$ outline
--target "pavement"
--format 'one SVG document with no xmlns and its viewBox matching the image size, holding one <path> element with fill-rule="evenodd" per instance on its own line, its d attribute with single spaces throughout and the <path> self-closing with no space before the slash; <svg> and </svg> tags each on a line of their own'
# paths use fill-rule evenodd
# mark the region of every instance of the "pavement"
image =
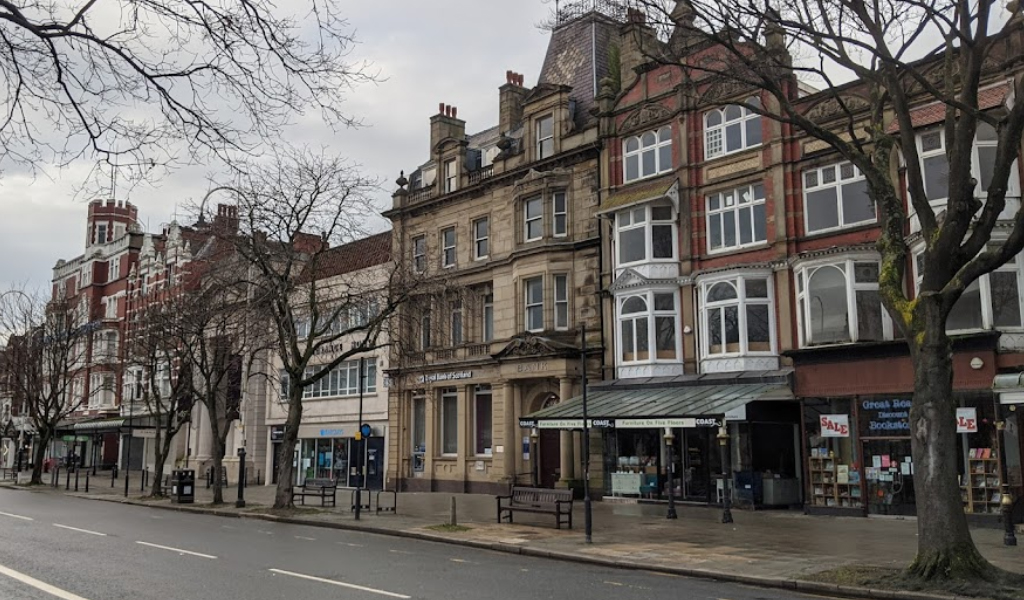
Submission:
<svg viewBox="0 0 1024 600">
<path fill-rule="evenodd" d="M 142 500 L 135 475 L 129 499 L 123 497 L 123 479 L 112 490 L 109 477 L 95 480 L 89 494 L 45 487 L 43 493 L 65 493 L 81 497 L 235 517 L 253 518 L 321 527 L 356 530 L 451 543 L 527 555 L 751 584 L 762 586 L 857 597 L 937 598 L 941 596 L 850 588 L 804 581 L 808 575 L 842 566 L 904 567 L 913 560 L 917 546 L 916 520 L 905 519 L 807 516 L 797 511 L 733 511 L 734 523 L 722 525 L 720 508 L 678 503 L 678 520 L 667 520 L 665 505 L 594 501 L 592 544 L 585 543 L 582 501 L 574 502 L 574 530 L 556 530 L 553 516 L 517 514 L 515 524 L 497 524 L 494 496 L 464 494 L 400 493 L 396 513 L 365 511 L 358 522 L 350 510 L 349 490 L 338 490 L 338 508 L 307 507 L 284 516 L 267 511 L 273 502 L 274 487 L 252 486 L 245 489 L 246 508 L 235 508 L 236 488 L 225 489 L 224 498 L 233 504 L 214 508 L 210 491 L 200 484 L 194 505 L 176 505 L 167 500 Z M 1000 529 L 976 528 L 971 532 L 981 553 L 997 567 L 1024 574 L 1024 547 L 1005 547 Z M 461 531 L 440 531 L 432 527 L 449 522 L 453 499 L 458 524 L 469 528 Z"/>
</svg>

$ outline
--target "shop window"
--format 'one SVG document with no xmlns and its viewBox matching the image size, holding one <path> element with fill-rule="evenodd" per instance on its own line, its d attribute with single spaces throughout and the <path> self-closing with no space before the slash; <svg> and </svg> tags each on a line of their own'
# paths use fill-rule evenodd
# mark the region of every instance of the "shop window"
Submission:
<svg viewBox="0 0 1024 600">
<path fill-rule="evenodd" d="M 882 306 L 878 288 L 879 264 L 874 260 L 849 260 L 803 267 L 797 270 L 797 295 L 799 307 L 799 326 L 802 346 L 883 340 L 892 338 L 892 326 Z"/>
<path fill-rule="evenodd" d="M 707 112 L 704 117 L 705 133 L 705 158 L 710 159 L 757 146 L 762 143 L 762 128 L 760 115 L 745 106 L 737 105 L 728 105 L 721 108 Z M 752 97 L 746 101 L 750 106 L 760 107 L 759 98 Z"/>
<path fill-rule="evenodd" d="M 807 449 L 807 505 L 817 507 L 862 509 L 862 464 L 858 457 L 855 427 L 855 422 L 851 415 L 851 399 L 806 399 L 803 403 L 803 410 Z"/>
<path fill-rule="evenodd" d="M 665 126 L 656 131 L 649 131 L 637 136 L 628 138 L 623 141 L 623 174 L 625 183 L 667 172 L 672 170 L 672 136 L 671 127 Z"/>
<path fill-rule="evenodd" d="M 703 294 L 702 319 L 705 333 L 703 347 L 705 356 L 730 355 L 741 355 L 772 352 L 772 301 L 770 279 L 752 276 L 703 283 Z"/>
<path fill-rule="evenodd" d="M 877 221 L 876 210 L 868 192 L 867 182 L 858 169 L 851 163 L 846 162 L 803 171 L 804 187 L 805 229 L 808 234 L 818 233 Z"/>
<path fill-rule="evenodd" d="M 426 439 L 426 397 L 420 393 L 412 397 L 412 459 L 414 472 L 423 472 L 425 467 Z"/>
<path fill-rule="evenodd" d="M 543 277 L 536 277 L 524 280 L 525 298 L 525 318 L 526 330 L 532 332 L 544 330 L 544 322 L 543 313 L 544 303 L 543 298 L 544 294 Z"/>
<path fill-rule="evenodd" d="M 1002 482 L 999 465 L 999 453 L 1000 443 L 995 425 L 995 411 L 991 396 L 984 394 L 962 397 L 958 414 L 959 448 L 962 461 L 960 472 L 961 495 L 966 512 L 976 514 L 1000 514 L 1000 487 Z"/>
<path fill-rule="evenodd" d="M 760 244 L 768 239 L 768 220 L 765 211 L 764 186 L 758 183 L 707 196 L 708 252 L 716 252 L 724 250 L 732 250 Z"/>
<path fill-rule="evenodd" d="M 674 210 L 671 206 L 657 205 L 636 207 L 616 213 L 616 236 L 618 267 L 652 260 L 667 261 L 675 260 L 676 255 L 676 227 Z"/>
<path fill-rule="evenodd" d="M 490 385 L 476 385 L 474 397 L 474 453 L 479 456 L 492 456 L 492 393 Z"/>
<path fill-rule="evenodd" d="M 489 218 L 484 218 L 478 219 L 473 222 L 474 246 L 474 259 L 481 259 L 486 258 L 489 254 Z"/>
<path fill-rule="evenodd" d="M 676 361 L 680 355 L 677 340 L 677 327 L 676 294 L 672 292 L 650 291 L 640 294 L 621 297 L 618 301 L 618 338 L 620 351 L 619 356 L 622 363 L 656 362 L 661 361 Z"/>
<path fill-rule="evenodd" d="M 1021 279 L 1022 275 L 1018 257 L 1015 257 L 994 271 L 983 275 L 966 287 L 960 298 L 950 311 L 947 320 L 947 332 L 959 332 L 997 329 L 1020 329 L 1024 324 L 1022 317 Z M 923 271 L 922 258 L 923 254 L 916 254 L 914 264 L 916 288 L 919 291 Z"/>
<path fill-rule="evenodd" d="M 457 455 L 458 451 L 458 398 L 456 388 L 443 388 L 441 392 L 440 433 L 442 454 L 447 455 Z"/>
</svg>

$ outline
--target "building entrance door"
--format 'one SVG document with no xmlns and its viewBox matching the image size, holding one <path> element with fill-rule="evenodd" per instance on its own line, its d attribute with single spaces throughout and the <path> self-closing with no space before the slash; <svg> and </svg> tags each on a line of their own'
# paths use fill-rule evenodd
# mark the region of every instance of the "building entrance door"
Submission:
<svg viewBox="0 0 1024 600">
<path fill-rule="evenodd" d="M 546 488 L 554 488 L 559 478 L 560 472 L 560 431 L 553 429 L 540 429 L 538 466 L 539 472 L 538 478 L 540 486 Z"/>
<path fill-rule="evenodd" d="M 683 431 L 683 485 L 684 498 L 689 501 L 707 502 L 709 498 L 709 486 L 708 429 L 688 429 Z"/>
<path fill-rule="evenodd" d="M 870 439 L 864 441 L 864 468 L 867 488 L 868 512 L 874 515 L 916 515 L 916 501 L 911 453 L 911 442 L 909 438 L 899 439 Z"/>
</svg>

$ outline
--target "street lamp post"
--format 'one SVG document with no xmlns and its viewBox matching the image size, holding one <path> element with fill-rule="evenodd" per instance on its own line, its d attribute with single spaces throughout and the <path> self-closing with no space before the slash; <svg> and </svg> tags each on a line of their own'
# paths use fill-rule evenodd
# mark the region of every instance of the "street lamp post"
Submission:
<svg viewBox="0 0 1024 600">
<path fill-rule="evenodd" d="M 673 448 L 674 436 L 671 426 L 665 429 L 664 439 L 667 447 L 668 462 L 667 469 L 668 497 L 668 510 L 666 518 L 672 520 L 677 519 L 677 514 L 675 505 L 674 486 L 674 452 Z"/>
<path fill-rule="evenodd" d="M 583 472 L 585 539 L 585 543 L 592 544 L 592 510 L 590 492 L 590 479 L 589 475 L 590 449 L 588 414 L 587 371 L 587 352 L 586 325 L 581 323 L 581 369 L 583 425 Z"/>
<path fill-rule="evenodd" d="M 243 445 L 238 449 L 237 453 L 239 460 L 238 480 L 237 489 L 237 499 L 235 504 L 236 508 L 243 508 L 247 505 L 244 499 L 245 477 L 246 479 L 245 470 L 246 451 L 243 440 Z"/>
<path fill-rule="evenodd" d="M 363 482 L 363 474 L 365 470 L 366 454 L 365 450 L 366 446 L 366 440 L 362 430 L 363 414 L 363 406 L 365 383 L 365 358 L 359 358 L 359 400 L 357 426 L 358 430 L 357 437 L 361 447 L 359 459 L 359 466 L 357 470 L 358 474 L 356 483 L 354 515 L 355 520 L 360 520 L 361 510 L 361 493 Z"/>
<path fill-rule="evenodd" d="M 530 430 L 530 442 L 531 470 L 532 485 L 537 488 L 539 484 L 539 477 L 538 442 L 539 436 L 538 429 L 535 427 Z"/>
<path fill-rule="evenodd" d="M 1001 420 L 996 423 L 999 443 L 999 462 L 1001 486 L 1000 507 L 1002 515 L 1004 530 L 1004 536 L 1003 541 L 1005 546 L 1016 546 L 1017 542 L 1015 534 L 1015 529 L 1012 516 L 1013 500 L 1010 491 L 1007 478 L 1007 469 L 1005 451 L 1006 446 L 1005 427 L 1005 421 Z"/>
<path fill-rule="evenodd" d="M 724 422 L 719 429 L 717 437 L 720 447 L 720 457 L 722 465 L 723 491 L 723 502 L 722 523 L 733 523 L 733 519 L 731 511 L 731 482 L 728 451 L 729 436 L 727 432 L 727 426 Z"/>
</svg>

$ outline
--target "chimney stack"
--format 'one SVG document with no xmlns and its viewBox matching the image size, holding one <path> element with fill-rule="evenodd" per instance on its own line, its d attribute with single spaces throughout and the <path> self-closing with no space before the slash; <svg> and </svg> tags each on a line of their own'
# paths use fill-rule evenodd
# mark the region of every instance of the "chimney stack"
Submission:
<svg viewBox="0 0 1024 600">
<path fill-rule="evenodd" d="M 518 127 L 522 121 L 523 111 L 523 101 L 528 91 L 523 85 L 524 75 L 508 70 L 506 74 L 506 83 L 499 88 L 499 133 L 503 135 Z"/>
<path fill-rule="evenodd" d="M 441 141 L 448 138 L 453 138 L 458 141 L 463 141 L 465 137 L 465 121 L 461 120 L 457 118 L 457 107 L 445 104 L 446 103 L 439 103 L 439 113 L 431 118 L 430 122 L 431 126 L 431 153 L 433 153 Z"/>
</svg>

